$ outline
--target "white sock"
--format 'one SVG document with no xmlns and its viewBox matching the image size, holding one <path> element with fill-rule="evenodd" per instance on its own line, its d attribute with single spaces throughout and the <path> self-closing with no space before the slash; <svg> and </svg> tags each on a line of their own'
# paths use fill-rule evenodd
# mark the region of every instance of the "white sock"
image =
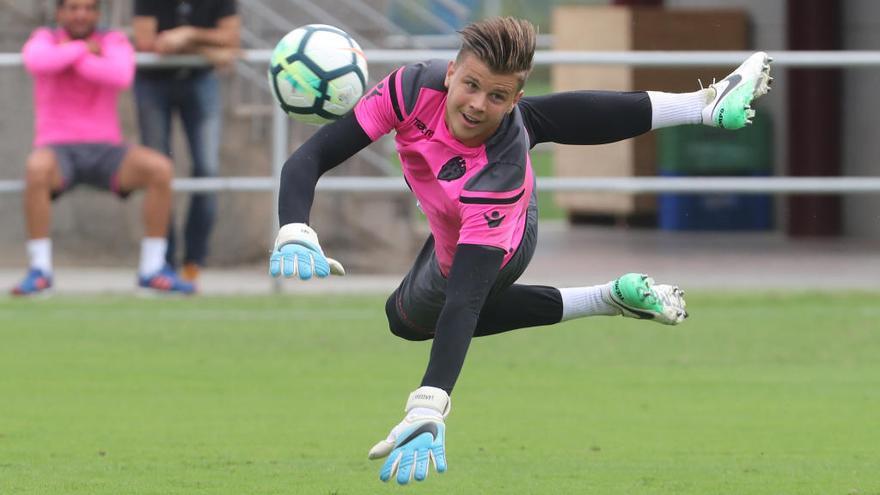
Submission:
<svg viewBox="0 0 880 495">
<path fill-rule="evenodd" d="M 709 101 L 710 89 L 704 89 L 690 93 L 670 93 L 651 91 L 647 91 L 652 105 L 652 129 L 688 124 L 702 124 L 702 111 Z"/>
<path fill-rule="evenodd" d="M 167 246 L 167 242 L 166 238 L 146 237 L 142 239 L 139 272 L 140 276 L 149 276 L 154 274 L 163 268 L 165 264 L 165 258 Z"/>
<path fill-rule="evenodd" d="M 41 270 L 46 276 L 51 275 L 53 270 L 52 263 L 52 242 L 50 238 L 41 238 L 37 239 L 32 239 L 27 241 L 26 246 L 30 263 L 30 268 L 35 268 Z"/>
<path fill-rule="evenodd" d="M 563 306 L 563 312 L 561 321 L 588 316 L 597 316 L 602 315 L 615 316 L 621 314 L 620 310 L 603 299 L 602 295 L 603 291 L 610 294 L 612 282 L 601 285 L 586 287 L 564 288 L 559 289 L 562 298 Z"/>
</svg>

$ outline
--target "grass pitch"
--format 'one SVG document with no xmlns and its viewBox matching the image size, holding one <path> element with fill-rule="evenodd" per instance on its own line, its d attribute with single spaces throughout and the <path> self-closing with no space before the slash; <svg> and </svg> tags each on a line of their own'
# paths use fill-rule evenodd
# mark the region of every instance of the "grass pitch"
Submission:
<svg viewBox="0 0 880 495">
<path fill-rule="evenodd" d="M 474 340 L 454 398 L 447 440 L 449 471 L 406 490 L 426 494 L 880 494 L 880 317 L 879 294 L 694 294 L 688 294 L 692 319 L 676 328 L 617 318 L 594 318 Z M 382 297 L 195 298 L 187 301 L 57 297 L 46 301 L 0 301 L 0 494 L 330 494 L 401 493 L 399 486 L 378 482 L 379 463 L 366 460 L 368 448 L 401 418 L 406 395 L 419 384 L 431 344 L 399 341 L 385 329 Z"/>
</svg>

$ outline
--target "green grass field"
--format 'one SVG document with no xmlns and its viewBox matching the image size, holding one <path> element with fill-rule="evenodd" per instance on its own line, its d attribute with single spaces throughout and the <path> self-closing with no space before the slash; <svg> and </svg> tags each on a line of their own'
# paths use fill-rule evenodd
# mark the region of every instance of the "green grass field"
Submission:
<svg viewBox="0 0 880 495">
<path fill-rule="evenodd" d="M 426 494 L 880 494 L 880 310 L 878 293 L 804 294 L 702 294 L 697 291 L 688 297 L 693 318 L 678 329 L 618 318 L 595 318 L 475 340 L 455 394 L 447 441 L 449 472 L 405 490 Z M 399 486 L 378 482 L 379 463 L 366 460 L 368 448 L 400 420 L 407 393 L 419 385 L 430 344 L 398 341 L 385 329 L 382 297 L 197 298 L 190 300 L 58 297 L 41 301 L 0 300 L 0 494 L 333 494 L 402 493 Z"/>
</svg>

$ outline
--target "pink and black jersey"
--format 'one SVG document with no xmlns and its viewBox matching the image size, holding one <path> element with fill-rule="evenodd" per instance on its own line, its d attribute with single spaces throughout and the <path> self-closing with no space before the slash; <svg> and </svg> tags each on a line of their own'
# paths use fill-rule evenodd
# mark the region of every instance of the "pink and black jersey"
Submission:
<svg viewBox="0 0 880 495">
<path fill-rule="evenodd" d="M 404 175 L 428 219 L 434 240 L 434 251 L 444 276 L 448 274 L 458 243 L 493 246 L 504 250 L 503 267 L 507 270 L 518 249 L 522 249 L 528 211 L 534 208 L 534 179 L 528 152 L 531 147 L 543 142 L 567 144 L 603 144 L 628 138 L 651 130 L 651 103 L 646 92 L 574 91 L 522 98 L 493 135 L 481 146 L 472 148 L 463 145 L 450 135 L 445 126 L 446 89 L 443 84 L 448 62 L 433 60 L 403 67 L 391 73 L 363 97 L 352 114 L 318 129 L 285 163 L 281 173 L 278 212 L 280 225 L 298 222 L 308 223 L 317 183 L 320 177 L 383 135 L 394 130 Z"/>
<path fill-rule="evenodd" d="M 417 198 L 435 239 L 435 251 L 442 273 L 448 274 L 458 244 L 471 244 L 497 247 L 505 251 L 504 265 L 508 262 L 522 239 L 527 211 L 534 187 L 534 177 L 529 157 L 530 139 L 518 107 L 505 118 L 496 132 L 486 143 L 477 147 L 467 147 L 454 138 L 445 127 L 445 111 L 447 91 L 443 83 L 448 63 L 439 59 L 405 66 L 394 71 L 373 88 L 356 106 L 355 113 L 358 122 L 370 139 L 375 140 L 392 131 L 396 131 L 396 144 L 406 181 Z"/>
</svg>

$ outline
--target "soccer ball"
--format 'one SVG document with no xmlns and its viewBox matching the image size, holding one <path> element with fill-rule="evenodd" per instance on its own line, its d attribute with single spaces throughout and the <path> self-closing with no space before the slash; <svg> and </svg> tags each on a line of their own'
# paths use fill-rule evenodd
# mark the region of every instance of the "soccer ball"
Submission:
<svg viewBox="0 0 880 495">
<path fill-rule="evenodd" d="M 268 72 L 270 88 L 277 101 L 286 113 L 297 120 L 313 124 L 324 124 L 340 118 L 352 110 L 365 91 L 367 79 L 367 64 L 363 53 L 357 42 L 343 30 L 328 25 L 312 24 L 294 29 L 280 40 L 273 51 Z"/>
</svg>

